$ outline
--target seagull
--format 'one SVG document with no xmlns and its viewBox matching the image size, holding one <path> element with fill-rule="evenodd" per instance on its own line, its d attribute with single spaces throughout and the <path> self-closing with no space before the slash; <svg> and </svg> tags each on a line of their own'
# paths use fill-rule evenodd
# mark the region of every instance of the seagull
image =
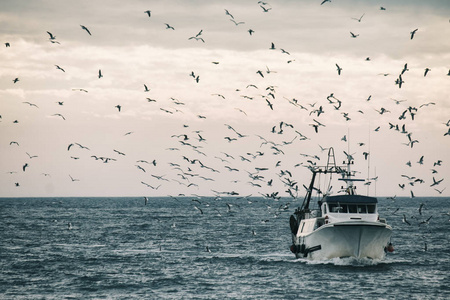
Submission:
<svg viewBox="0 0 450 300">
<path fill-rule="evenodd" d="M 29 166 L 28 163 L 25 163 L 23 166 L 23 170 L 25 173 L 26 168 Z"/>
<path fill-rule="evenodd" d="M 166 23 L 163 23 L 166 25 L 166 29 L 170 29 L 175 30 L 175 28 Z"/>
<path fill-rule="evenodd" d="M 48 39 L 53 40 L 57 37 L 53 36 L 53 34 L 48 31 L 46 32 L 49 34 L 50 38 Z"/>
<path fill-rule="evenodd" d="M 148 10 L 143 13 L 145 13 L 149 16 L 147 17 L 151 17 L 151 12 L 152 11 Z"/>
<path fill-rule="evenodd" d="M 203 42 L 205 42 L 203 38 L 200 38 L 192 36 L 193 37 L 188 38 L 188 40 L 194 39 L 198 41 L 201 40 Z"/>
<path fill-rule="evenodd" d="M 359 36 L 359 34 L 355 34 L 351 32 L 350 33 L 352 38 L 355 38 Z"/>
<path fill-rule="evenodd" d="M 22 102 L 31 106 L 33 106 L 37 108 L 39 108 L 37 105 L 29 102 Z"/>
<path fill-rule="evenodd" d="M 263 10 L 263 12 L 267 13 L 265 12 L 269 12 L 269 10 L 273 9 L 271 8 L 265 8 L 264 6 L 260 5 L 260 6 Z"/>
<path fill-rule="evenodd" d="M 83 149 L 91 150 L 89 148 L 82 145 L 78 143 L 76 143 L 74 144 L 76 145 Z M 68 152 L 73 145 L 74 145 L 73 143 L 72 143 L 68 145 L 68 150 L 67 148 Z"/>
<path fill-rule="evenodd" d="M 421 165 L 423 165 L 424 156 L 421 156 L 418 162 L 417 163 Z"/>
<path fill-rule="evenodd" d="M 341 75 L 342 68 L 337 64 L 336 64 L 338 75 Z"/>
<path fill-rule="evenodd" d="M 422 210 L 425 204 L 423 203 L 421 203 L 418 209 L 420 215 L 422 215 Z"/>
<path fill-rule="evenodd" d="M 86 27 L 82 25 L 80 25 L 82 29 L 84 29 L 90 36 L 91 34 L 87 27 Z"/>
<path fill-rule="evenodd" d="M 245 24 L 245 22 L 240 21 L 242 22 L 237 22 L 233 19 L 230 19 L 230 21 L 231 21 L 237 26 L 241 24 Z"/>
<path fill-rule="evenodd" d="M 406 218 L 405 214 L 403 214 L 403 217 L 402 222 L 407 223 L 405 224 L 411 225 L 411 224 Z"/>
<path fill-rule="evenodd" d="M 119 154 L 120 155 L 126 156 L 125 155 L 124 153 L 117 150 L 113 149 L 113 151 Z"/>
<path fill-rule="evenodd" d="M 61 71 L 65 72 L 65 70 L 58 65 L 55 65 L 57 69 L 61 70 Z"/>
<path fill-rule="evenodd" d="M 88 91 L 84 89 L 71 89 L 74 91 L 79 90 L 77 91 L 82 91 L 83 92 L 88 93 Z"/>
<path fill-rule="evenodd" d="M 361 22 L 362 19 L 365 14 L 365 12 L 359 19 L 357 18 L 351 18 L 358 21 L 359 22 Z"/>
<path fill-rule="evenodd" d="M 79 181 L 79 179 L 75 179 L 70 175 L 68 176 L 71 178 L 72 182 Z"/>
<path fill-rule="evenodd" d="M 429 186 L 431 187 L 435 186 L 441 183 L 444 179 L 441 179 L 436 181 L 436 180 L 433 176 L 433 183 Z"/>
<path fill-rule="evenodd" d="M 225 14 L 228 15 L 233 19 L 234 19 L 234 16 L 231 14 L 229 12 L 226 8 L 225 10 Z"/>
<path fill-rule="evenodd" d="M 10 43 L 6 42 L 5 45 L 6 47 L 10 47 Z"/>
<path fill-rule="evenodd" d="M 415 34 L 418 30 L 419 29 L 417 29 L 413 30 L 411 33 L 410 31 L 411 36 L 410 39 L 412 40 L 413 39 Z"/>
<path fill-rule="evenodd" d="M 99 68 L 98 77 L 99 79 L 103 77 L 101 70 Z"/>
<path fill-rule="evenodd" d="M 407 64 L 406 62 L 401 72 L 401 76 L 402 75 L 407 71 L 409 71 L 408 67 L 407 69 Z"/>
<path fill-rule="evenodd" d="M 426 77 L 427 73 L 432 70 L 428 68 L 425 68 L 424 77 Z"/>
<path fill-rule="evenodd" d="M 121 110 L 121 105 L 116 105 L 115 107 L 117 108 L 120 113 Z"/>
<path fill-rule="evenodd" d="M 202 215 L 203 213 L 203 212 L 200 208 L 195 205 L 194 204 L 195 209 L 199 210 Z"/>
<path fill-rule="evenodd" d="M 331 2 L 331 0 L 324 0 L 321 2 L 321 6 L 322 5 L 327 2 Z"/>
<path fill-rule="evenodd" d="M 17 79 L 16 77 L 13 81 L 14 84 L 19 81 L 18 77 Z"/>
<path fill-rule="evenodd" d="M 149 92 L 150 91 L 147 86 L 148 85 L 144 84 L 144 92 Z"/>
<path fill-rule="evenodd" d="M 51 116 L 58 116 L 62 118 L 64 120 L 66 120 L 64 116 L 60 114 L 54 114 Z"/>
<path fill-rule="evenodd" d="M 440 194 L 444 193 L 442 192 L 447 188 L 442 189 L 444 190 L 439 190 L 435 188 L 433 189 L 438 192 Z"/>
</svg>

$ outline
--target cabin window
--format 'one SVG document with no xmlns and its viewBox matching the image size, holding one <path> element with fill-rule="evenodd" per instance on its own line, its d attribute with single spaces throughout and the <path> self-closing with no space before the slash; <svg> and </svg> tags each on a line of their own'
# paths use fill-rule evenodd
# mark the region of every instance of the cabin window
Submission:
<svg viewBox="0 0 450 300">
<path fill-rule="evenodd" d="M 345 205 L 341 205 L 341 209 L 340 212 L 343 213 L 348 213 L 348 206 L 344 204 Z"/>
<path fill-rule="evenodd" d="M 338 205 L 334 204 L 330 204 L 329 206 L 330 212 L 334 213 L 338 212 Z"/>
<path fill-rule="evenodd" d="M 348 206 L 348 212 L 351 213 L 357 213 L 357 205 L 351 204 L 349 205 Z"/>
<path fill-rule="evenodd" d="M 375 208 L 377 207 L 373 204 L 368 204 L 367 207 L 367 212 L 370 213 L 375 213 Z"/>
<path fill-rule="evenodd" d="M 358 213 L 367 213 L 366 205 L 358 205 Z"/>
</svg>

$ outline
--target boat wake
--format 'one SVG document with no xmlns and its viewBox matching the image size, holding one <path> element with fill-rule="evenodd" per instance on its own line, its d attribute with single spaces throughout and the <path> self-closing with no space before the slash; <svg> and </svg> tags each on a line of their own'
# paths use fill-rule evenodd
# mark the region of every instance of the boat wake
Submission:
<svg viewBox="0 0 450 300">
<path fill-rule="evenodd" d="M 310 265 L 326 265 L 345 266 L 362 267 L 373 266 L 384 265 L 389 264 L 395 262 L 393 261 L 384 260 L 378 259 L 362 258 L 350 257 L 344 258 L 335 258 L 323 260 L 314 260 L 303 258 L 296 259 L 296 261 Z"/>
</svg>

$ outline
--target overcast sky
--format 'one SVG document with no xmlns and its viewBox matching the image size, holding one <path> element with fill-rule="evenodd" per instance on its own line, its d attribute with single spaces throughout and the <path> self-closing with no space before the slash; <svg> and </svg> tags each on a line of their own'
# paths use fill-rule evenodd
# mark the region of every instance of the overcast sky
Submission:
<svg viewBox="0 0 450 300">
<path fill-rule="evenodd" d="M 334 0 L 321 5 L 321 1 L 140 1 L 49 1 L 2 0 L 0 4 L 0 152 L 0 197 L 47 196 L 158 196 L 235 194 L 259 196 L 276 192 L 289 197 L 287 180 L 298 182 L 298 196 L 302 198 L 311 175 L 308 165 L 326 165 L 328 147 L 334 147 L 338 163 L 345 159 L 344 151 L 353 154 L 359 177 L 370 179 L 369 194 L 382 196 L 450 196 L 450 132 L 450 75 L 450 1 L 370 1 Z M 366 195 L 367 184 L 358 190 Z"/>
</svg>

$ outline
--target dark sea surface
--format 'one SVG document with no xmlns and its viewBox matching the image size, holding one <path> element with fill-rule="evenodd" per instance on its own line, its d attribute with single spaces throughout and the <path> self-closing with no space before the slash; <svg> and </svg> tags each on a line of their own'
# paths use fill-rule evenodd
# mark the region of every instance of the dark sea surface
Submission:
<svg viewBox="0 0 450 300">
<path fill-rule="evenodd" d="M 302 200 L 253 198 L 248 199 L 226 198 L 150 198 L 146 206 L 143 197 L 130 198 L 0 198 L 0 299 L 327 299 L 450 299 L 450 244 L 449 240 L 450 198 L 398 198 L 394 200 L 379 198 L 379 212 L 393 228 L 392 241 L 396 250 L 382 261 L 342 259 L 315 262 L 297 258 L 288 250 L 291 243 L 289 217 Z M 402 223 L 403 213 L 411 224 Z M 418 209 L 421 203 L 425 204 L 420 215 Z M 431 217 L 428 223 L 419 224 Z"/>
</svg>

